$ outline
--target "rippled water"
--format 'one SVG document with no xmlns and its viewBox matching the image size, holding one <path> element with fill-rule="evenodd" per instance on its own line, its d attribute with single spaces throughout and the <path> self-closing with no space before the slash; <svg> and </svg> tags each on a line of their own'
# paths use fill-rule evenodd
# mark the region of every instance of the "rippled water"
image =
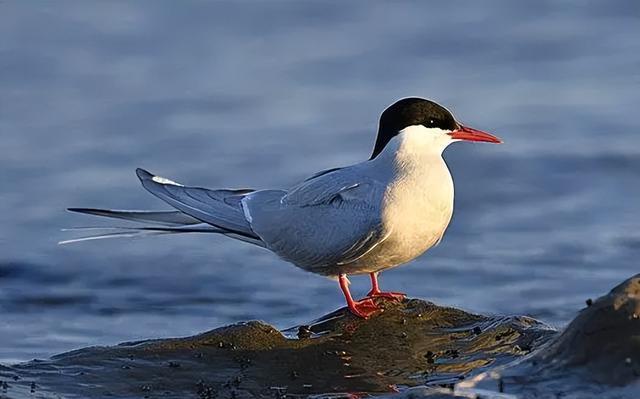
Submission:
<svg viewBox="0 0 640 399">
<path fill-rule="evenodd" d="M 455 144 L 445 154 L 457 184 L 455 217 L 441 245 L 411 264 L 382 275 L 384 287 L 479 312 L 528 314 L 560 326 L 589 298 L 638 271 L 640 250 L 640 123 L 636 117 L 640 96 L 640 7 L 637 2 L 415 2 L 305 2 L 177 3 L 168 1 L 112 2 L 19 2 L 0 2 L 0 254 L 0 363 L 11 363 L 85 346 L 153 337 L 187 335 L 227 323 L 257 318 L 284 328 L 316 317 L 344 304 L 335 282 L 296 269 L 263 250 L 221 237 L 199 235 L 104 241 L 61 247 L 55 243 L 70 236 L 59 228 L 100 224 L 100 220 L 64 213 L 65 206 L 167 209 L 139 186 L 133 170 L 139 166 L 185 183 L 213 187 L 286 187 L 320 169 L 353 163 L 369 157 L 379 112 L 397 98 L 410 95 L 428 96 L 451 108 L 461 121 L 505 138 L 503 146 Z M 366 292 L 367 278 L 355 278 L 355 292 Z"/>
</svg>

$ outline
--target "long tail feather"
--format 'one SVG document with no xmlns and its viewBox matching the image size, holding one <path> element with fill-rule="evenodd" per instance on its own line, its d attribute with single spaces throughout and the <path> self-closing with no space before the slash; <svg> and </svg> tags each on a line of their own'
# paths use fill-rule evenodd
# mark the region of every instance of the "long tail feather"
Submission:
<svg viewBox="0 0 640 399">
<path fill-rule="evenodd" d="M 93 235 L 72 239 L 61 241 L 57 244 L 62 245 L 86 241 L 114 238 L 130 238 L 137 237 L 159 235 L 166 234 L 170 234 L 173 232 L 163 231 L 142 231 L 122 231 L 110 233 Z"/>
<path fill-rule="evenodd" d="M 57 243 L 61 245 L 93 240 L 116 238 L 125 238 L 142 237 L 167 234 L 196 233 L 217 233 L 262 247 L 266 246 L 262 241 L 239 235 L 223 229 L 201 223 L 197 226 L 193 225 L 177 226 L 173 227 L 165 226 L 154 226 L 132 227 L 120 226 L 110 227 L 82 227 L 61 229 L 64 231 L 77 231 L 81 232 L 94 231 L 110 231 L 107 233 L 102 233 L 61 241 Z"/>
<path fill-rule="evenodd" d="M 137 222 L 149 222 L 171 226 L 178 226 L 198 224 L 203 222 L 180 211 L 145 211 L 123 210 L 97 209 L 93 208 L 69 208 L 66 210 L 73 212 L 126 220 Z"/>
<path fill-rule="evenodd" d="M 245 216 L 241 202 L 244 196 L 254 191 L 249 189 L 231 190 L 224 189 L 218 190 L 182 186 L 165 178 L 155 176 L 139 168 L 137 174 L 145 188 L 177 209 L 173 211 L 150 211 L 118 210 L 87 208 L 68 208 L 68 211 L 136 222 L 150 223 L 152 226 L 130 227 L 95 227 L 71 229 L 66 229 L 73 231 L 108 231 L 98 234 L 61 241 L 60 244 L 65 244 L 97 239 L 134 237 L 163 234 L 194 233 L 217 233 L 262 247 L 267 246 L 252 229 Z"/>
</svg>

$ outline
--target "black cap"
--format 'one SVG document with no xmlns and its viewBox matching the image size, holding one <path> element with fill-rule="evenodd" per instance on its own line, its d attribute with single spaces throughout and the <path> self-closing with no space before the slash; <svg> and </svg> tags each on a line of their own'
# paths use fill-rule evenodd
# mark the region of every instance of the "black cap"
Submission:
<svg viewBox="0 0 640 399">
<path fill-rule="evenodd" d="M 372 159 L 382 152 L 389 141 L 398 134 L 400 130 L 413 125 L 422 125 L 428 128 L 439 128 L 444 130 L 453 131 L 460 127 L 452 115 L 447 109 L 432 101 L 414 97 L 401 99 L 390 106 L 381 114 L 376 142 L 371 158 Z"/>
</svg>

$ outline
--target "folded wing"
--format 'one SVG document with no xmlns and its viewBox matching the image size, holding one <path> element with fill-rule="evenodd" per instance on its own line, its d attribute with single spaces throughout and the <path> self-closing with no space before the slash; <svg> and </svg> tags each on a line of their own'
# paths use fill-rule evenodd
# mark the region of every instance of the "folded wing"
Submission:
<svg viewBox="0 0 640 399">
<path fill-rule="evenodd" d="M 136 172 L 142 184 L 148 191 L 182 212 L 200 221 L 225 230 L 233 234 L 253 239 L 259 239 L 252 229 L 244 214 L 241 203 L 242 196 L 254 191 L 249 189 L 237 190 L 212 190 L 204 188 L 184 186 L 167 179 L 154 175 L 142 169 L 137 169 Z"/>
<path fill-rule="evenodd" d="M 373 249 L 388 236 L 381 219 L 380 210 L 385 185 L 365 177 L 353 170 L 346 168 L 330 172 L 305 181 L 286 192 L 274 190 L 257 191 L 246 196 L 244 200 L 244 205 L 251 216 L 251 226 L 273 252 L 303 268 L 321 274 L 333 275 L 335 266 L 347 264 L 356 261 Z"/>
</svg>

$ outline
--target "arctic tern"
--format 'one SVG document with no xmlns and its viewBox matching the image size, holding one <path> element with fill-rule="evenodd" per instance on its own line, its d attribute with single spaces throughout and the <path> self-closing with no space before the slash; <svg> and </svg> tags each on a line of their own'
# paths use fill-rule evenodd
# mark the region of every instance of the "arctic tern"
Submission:
<svg viewBox="0 0 640 399">
<path fill-rule="evenodd" d="M 380 310 L 374 298 L 402 299 L 405 294 L 381 291 L 378 285 L 378 273 L 411 261 L 440 242 L 452 217 L 454 200 L 453 180 L 441 154 L 448 145 L 457 141 L 501 143 L 500 139 L 491 134 L 461 125 L 446 108 L 432 101 L 420 98 L 403 98 L 385 109 L 380 118 L 376 141 L 370 159 L 353 165 L 320 172 L 286 190 L 273 189 L 253 190 L 210 189 L 186 186 L 137 168 L 137 175 L 145 189 L 176 209 L 169 211 L 137 211 L 82 208 L 69 208 L 70 211 L 152 224 L 139 227 L 119 228 L 114 232 L 65 241 L 63 243 L 102 238 L 159 234 L 195 232 L 217 233 L 268 249 L 283 259 L 307 271 L 337 279 L 350 311 L 357 316 L 367 318 Z M 354 300 L 349 289 L 348 274 L 370 274 L 372 289 L 364 299 Z"/>
</svg>

